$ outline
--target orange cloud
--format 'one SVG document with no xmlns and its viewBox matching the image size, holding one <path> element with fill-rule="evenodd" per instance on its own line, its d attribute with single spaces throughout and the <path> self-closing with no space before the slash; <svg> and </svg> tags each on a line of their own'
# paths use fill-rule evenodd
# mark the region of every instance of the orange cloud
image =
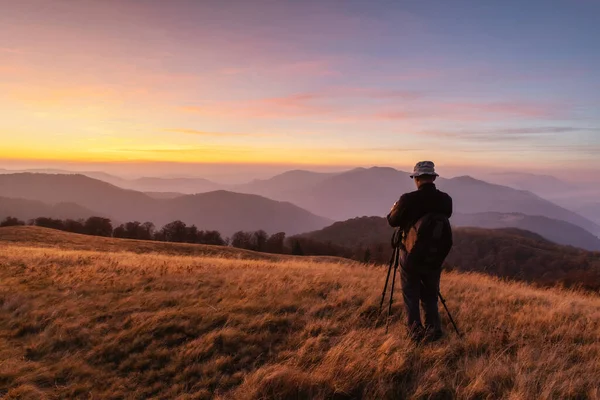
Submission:
<svg viewBox="0 0 600 400">
<path fill-rule="evenodd" d="M 303 76 L 313 77 L 316 76 L 328 76 L 339 75 L 340 73 L 334 65 L 334 61 L 327 59 L 319 59 L 315 60 L 309 60 L 286 62 L 270 62 L 265 65 L 262 61 L 257 64 L 248 66 L 240 66 L 228 67 L 220 69 L 218 73 L 223 75 L 269 74 L 271 76 L 275 75 L 296 77 Z"/>
<path fill-rule="evenodd" d="M 189 106 L 181 108 L 185 111 L 201 114 L 206 116 L 227 117 L 254 118 L 289 118 L 307 116 L 324 115 L 332 112 L 335 107 L 317 102 L 322 98 L 320 96 L 311 94 L 299 94 L 290 96 L 255 100 L 243 102 L 233 102 L 211 103 L 201 106 Z"/>
<path fill-rule="evenodd" d="M 199 106 L 191 106 L 181 107 L 182 110 L 208 116 L 254 118 L 289 118 L 317 116 L 321 117 L 327 115 L 333 119 L 343 117 L 349 113 L 346 106 L 334 102 L 344 99 L 362 99 L 366 101 L 375 100 L 411 100 L 418 99 L 421 95 L 417 92 L 409 91 L 366 88 L 339 87 L 325 89 L 320 92 L 312 92 L 295 94 L 286 96 L 245 101 L 237 101 L 214 103 L 209 103 Z"/>
<path fill-rule="evenodd" d="M 221 132 L 216 132 L 204 131 L 192 129 L 166 129 L 163 131 L 174 133 L 180 133 L 192 135 L 206 136 L 215 137 L 274 137 L 279 136 L 274 134 L 248 133 L 243 133 Z"/>
</svg>

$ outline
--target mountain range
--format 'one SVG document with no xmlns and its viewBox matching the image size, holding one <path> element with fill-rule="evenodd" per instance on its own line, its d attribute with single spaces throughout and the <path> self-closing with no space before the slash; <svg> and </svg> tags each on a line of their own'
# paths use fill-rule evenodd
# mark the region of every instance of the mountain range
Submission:
<svg viewBox="0 0 600 400">
<path fill-rule="evenodd" d="M 359 216 L 384 216 L 402 193 L 415 190 L 415 186 L 408 173 L 391 168 L 372 167 L 367 169 L 360 168 L 337 174 L 308 173 L 297 171 L 284 176 L 280 175 L 269 180 L 236 188 L 240 191 L 261 195 L 284 201 L 289 201 L 318 215 L 322 215 L 335 220 L 344 220 Z M 439 178 L 436 182 L 438 187 L 453 196 L 455 211 L 459 213 L 480 213 L 485 212 L 518 213 L 535 216 L 543 216 L 568 222 L 579 226 L 596 235 L 600 235 L 600 225 L 574 212 L 559 206 L 530 192 L 485 182 L 468 176 L 447 179 Z M 281 179 L 286 182 L 286 187 L 280 184 Z"/>
<path fill-rule="evenodd" d="M 150 221 L 159 226 L 178 219 L 190 224 L 195 224 L 201 229 L 219 230 L 223 234 L 229 235 L 239 230 L 254 230 L 263 229 L 269 233 L 284 232 L 291 234 L 319 229 L 330 224 L 331 220 L 317 216 L 292 204 L 268 199 L 260 196 L 221 191 L 159 199 L 137 191 L 122 189 L 110 184 L 81 175 L 41 174 L 24 173 L 0 175 L 0 195 L 16 199 L 33 200 L 51 205 L 67 202 L 71 202 L 88 209 L 96 215 L 104 215 L 116 221 Z"/>
<path fill-rule="evenodd" d="M 62 202 L 54 204 L 47 204 L 39 201 L 15 198 L 0 197 L 0 219 L 10 216 L 25 221 L 39 217 L 45 217 L 59 219 L 84 219 L 93 216 L 102 216 L 101 214 L 90 210 L 77 204 L 70 202 Z"/>
<path fill-rule="evenodd" d="M 142 192 L 121 188 L 100 180 L 81 175 L 27 173 L 15 174 L 0 174 L 0 196 L 37 201 L 51 205 L 68 202 L 82 207 L 81 216 L 90 212 L 121 222 L 135 220 L 154 222 L 158 227 L 179 218 L 189 224 L 195 224 L 202 229 L 216 229 L 227 235 L 238 230 L 252 230 L 263 229 L 269 232 L 284 231 L 290 235 L 320 229 L 337 220 L 343 220 L 359 216 L 384 216 L 402 192 L 414 190 L 414 184 L 407 173 L 390 168 L 356 168 L 342 173 L 322 173 L 298 170 L 285 173 L 266 180 L 256 180 L 244 185 L 232 187 L 236 192 L 221 190 L 190 195 L 174 192 Z M 555 242 L 596 250 L 600 228 L 595 222 L 544 199 L 532 193 L 464 176 L 450 179 L 439 178 L 436 185 L 453 196 L 455 213 L 453 223 L 457 226 L 472 226 L 490 228 L 513 227 L 531 230 Z M 173 189 L 190 180 L 172 180 L 168 178 L 139 180 L 148 184 L 171 182 Z M 5 206 L 4 215 L 9 211 Z"/>
</svg>

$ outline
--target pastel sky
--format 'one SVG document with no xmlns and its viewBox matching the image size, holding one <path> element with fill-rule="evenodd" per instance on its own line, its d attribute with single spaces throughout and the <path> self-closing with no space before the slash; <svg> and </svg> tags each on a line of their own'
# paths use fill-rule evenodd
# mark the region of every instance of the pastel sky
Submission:
<svg viewBox="0 0 600 400">
<path fill-rule="evenodd" d="M 6 162 L 155 162 L 295 165 L 321 167 L 387 165 L 404 167 L 420 159 L 434 159 L 438 165 L 509 169 L 532 168 L 541 170 L 600 169 L 600 0 L 487 1 L 477 0 L 354 1 L 162 0 L 53 0 L 0 0 L 0 158 Z"/>
</svg>

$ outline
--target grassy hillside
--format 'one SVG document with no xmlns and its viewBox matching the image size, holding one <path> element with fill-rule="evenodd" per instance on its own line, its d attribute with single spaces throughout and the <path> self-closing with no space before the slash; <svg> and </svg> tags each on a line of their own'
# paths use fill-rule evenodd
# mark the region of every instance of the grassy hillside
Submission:
<svg viewBox="0 0 600 400">
<path fill-rule="evenodd" d="M 296 259 L 297 257 L 289 255 L 270 254 L 222 246 L 151 241 L 90 236 L 34 226 L 0 227 L 0 243 L 22 246 L 106 252 L 129 252 L 141 254 L 148 253 L 155 253 L 167 255 L 189 256 L 202 257 L 202 256 L 257 260 L 283 261 Z M 318 257 L 311 261 L 320 261 L 341 262 L 338 257 Z"/>
<path fill-rule="evenodd" d="M 462 340 L 451 333 L 439 343 L 415 347 L 404 338 L 399 296 L 387 335 L 383 327 L 375 328 L 377 307 L 385 269 L 286 257 L 264 261 L 209 255 L 175 255 L 182 245 L 163 245 L 170 254 L 94 251 L 80 249 L 86 239 L 90 250 L 121 245 L 128 250 L 134 241 L 114 241 L 82 236 L 71 240 L 77 250 L 69 250 L 65 240 L 43 241 L 39 231 L 10 230 L 0 240 L 0 398 L 13 399 L 75 398 L 282 399 L 514 398 L 600 399 L 600 346 L 600 298 L 562 290 L 535 290 L 523 284 L 509 284 L 476 274 L 444 273 L 441 287 L 465 336 Z"/>
</svg>

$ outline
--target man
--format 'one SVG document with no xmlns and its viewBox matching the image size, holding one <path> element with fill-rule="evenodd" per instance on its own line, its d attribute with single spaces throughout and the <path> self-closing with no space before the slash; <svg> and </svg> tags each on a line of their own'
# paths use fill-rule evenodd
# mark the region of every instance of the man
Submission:
<svg viewBox="0 0 600 400">
<path fill-rule="evenodd" d="M 413 262 L 406 262 L 408 258 L 405 251 L 402 257 L 401 280 L 409 334 L 412 340 L 419 342 L 425 339 L 434 341 L 442 337 L 442 332 L 438 304 L 438 294 L 442 267 L 433 269 L 421 268 Z M 437 189 L 434 182 L 439 175 L 435 171 L 435 164 L 429 160 L 416 163 L 413 173 L 409 176 L 415 181 L 418 190 L 403 194 L 393 207 L 387 218 L 389 224 L 400 229 L 405 239 L 413 226 L 423 217 L 428 214 L 439 214 L 449 219 L 452 214 L 452 200 L 449 195 Z M 425 314 L 425 326 L 422 325 L 419 306 L 421 300 Z"/>
</svg>

